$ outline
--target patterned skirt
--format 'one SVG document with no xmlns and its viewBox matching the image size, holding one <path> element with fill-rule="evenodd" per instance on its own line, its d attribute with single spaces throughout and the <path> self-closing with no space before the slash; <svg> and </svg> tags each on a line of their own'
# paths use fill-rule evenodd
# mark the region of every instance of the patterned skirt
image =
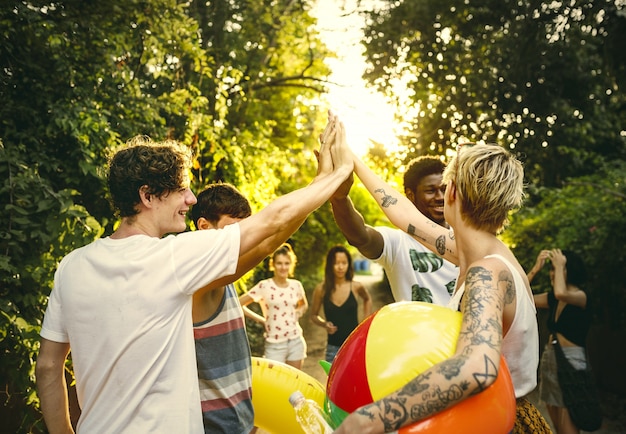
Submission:
<svg viewBox="0 0 626 434">
<path fill-rule="evenodd" d="M 525 398 L 517 398 L 516 407 L 516 414 L 515 423 L 513 431 L 514 434 L 552 434 L 551 428 L 538 409 L 529 401 Z"/>
</svg>

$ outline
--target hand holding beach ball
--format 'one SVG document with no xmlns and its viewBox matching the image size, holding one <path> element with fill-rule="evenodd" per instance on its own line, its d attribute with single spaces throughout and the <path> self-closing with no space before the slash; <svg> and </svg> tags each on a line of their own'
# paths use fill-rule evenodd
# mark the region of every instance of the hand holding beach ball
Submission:
<svg viewBox="0 0 626 434">
<path fill-rule="evenodd" d="M 461 325 L 462 314 L 447 308 L 422 302 L 399 302 L 384 306 L 361 323 L 342 345 L 330 369 L 326 389 L 326 410 L 334 424 L 338 426 L 348 414 L 393 392 L 406 384 L 416 376 L 438 363 L 449 358 L 454 354 Z M 510 432 L 513 427 L 516 409 L 514 389 L 506 363 L 502 357 L 497 379 L 490 387 L 450 408 L 400 430 L 398 434 L 419 434 L 428 432 L 443 433 L 467 433 L 498 434 Z"/>
</svg>

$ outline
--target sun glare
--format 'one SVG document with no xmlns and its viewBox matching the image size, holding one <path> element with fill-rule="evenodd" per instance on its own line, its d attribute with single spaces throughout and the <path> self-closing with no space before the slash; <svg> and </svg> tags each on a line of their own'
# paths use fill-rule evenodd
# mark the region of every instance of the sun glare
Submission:
<svg viewBox="0 0 626 434">
<path fill-rule="evenodd" d="M 331 84 L 329 93 L 323 97 L 323 102 L 342 119 L 346 127 L 350 145 L 357 155 L 364 156 L 374 141 L 383 144 L 388 151 L 397 150 L 398 144 L 395 131 L 394 109 L 385 99 L 383 95 L 367 87 L 362 75 L 366 66 L 361 46 L 363 20 L 356 12 L 346 13 L 353 10 L 357 1 L 349 0 L 342 2 L 334 0 L 319 0 L 311 13 L 318 19 L 318 28 L 321 37 L 328 47 L 337 54 L 337 59 L 327 59 L 326 62 L 332 72 L 329 78 Z"/>
</svg>

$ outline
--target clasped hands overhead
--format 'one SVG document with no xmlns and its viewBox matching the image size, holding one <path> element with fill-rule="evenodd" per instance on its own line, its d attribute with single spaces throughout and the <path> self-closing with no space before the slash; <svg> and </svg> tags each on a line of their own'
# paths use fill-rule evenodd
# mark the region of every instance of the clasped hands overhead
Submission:
<svg viewBox="0 0 626 434">
<path fill-rule="evenodd" d="M 336 114 L 329 110 L 327 124 L 324 130 L 319 136 L 320 146 L 319 150 L 314 152 L 318 161 L 318 175 L 326 175 L 334 171 L 338 171 L 345 172 L 346 179 L 352 173 L 354 165 L 354 160 L 355 156 L 347 144 L 346 131 L 343 123 Z"/>
</svg>

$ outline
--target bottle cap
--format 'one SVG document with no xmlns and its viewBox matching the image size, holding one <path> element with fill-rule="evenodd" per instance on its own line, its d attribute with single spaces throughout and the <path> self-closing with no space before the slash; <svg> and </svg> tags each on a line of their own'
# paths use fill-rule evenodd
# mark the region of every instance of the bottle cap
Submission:
<svg viewBox="0 0 626 434">
<path fill-rule="evenodd" d="M 289 397 L 289 401 L 292 406 L 294 406 L 300 401 L 305 398 L 301 391 L 297 390 L 296 391 L 292 393 Z"/>
</svg>

